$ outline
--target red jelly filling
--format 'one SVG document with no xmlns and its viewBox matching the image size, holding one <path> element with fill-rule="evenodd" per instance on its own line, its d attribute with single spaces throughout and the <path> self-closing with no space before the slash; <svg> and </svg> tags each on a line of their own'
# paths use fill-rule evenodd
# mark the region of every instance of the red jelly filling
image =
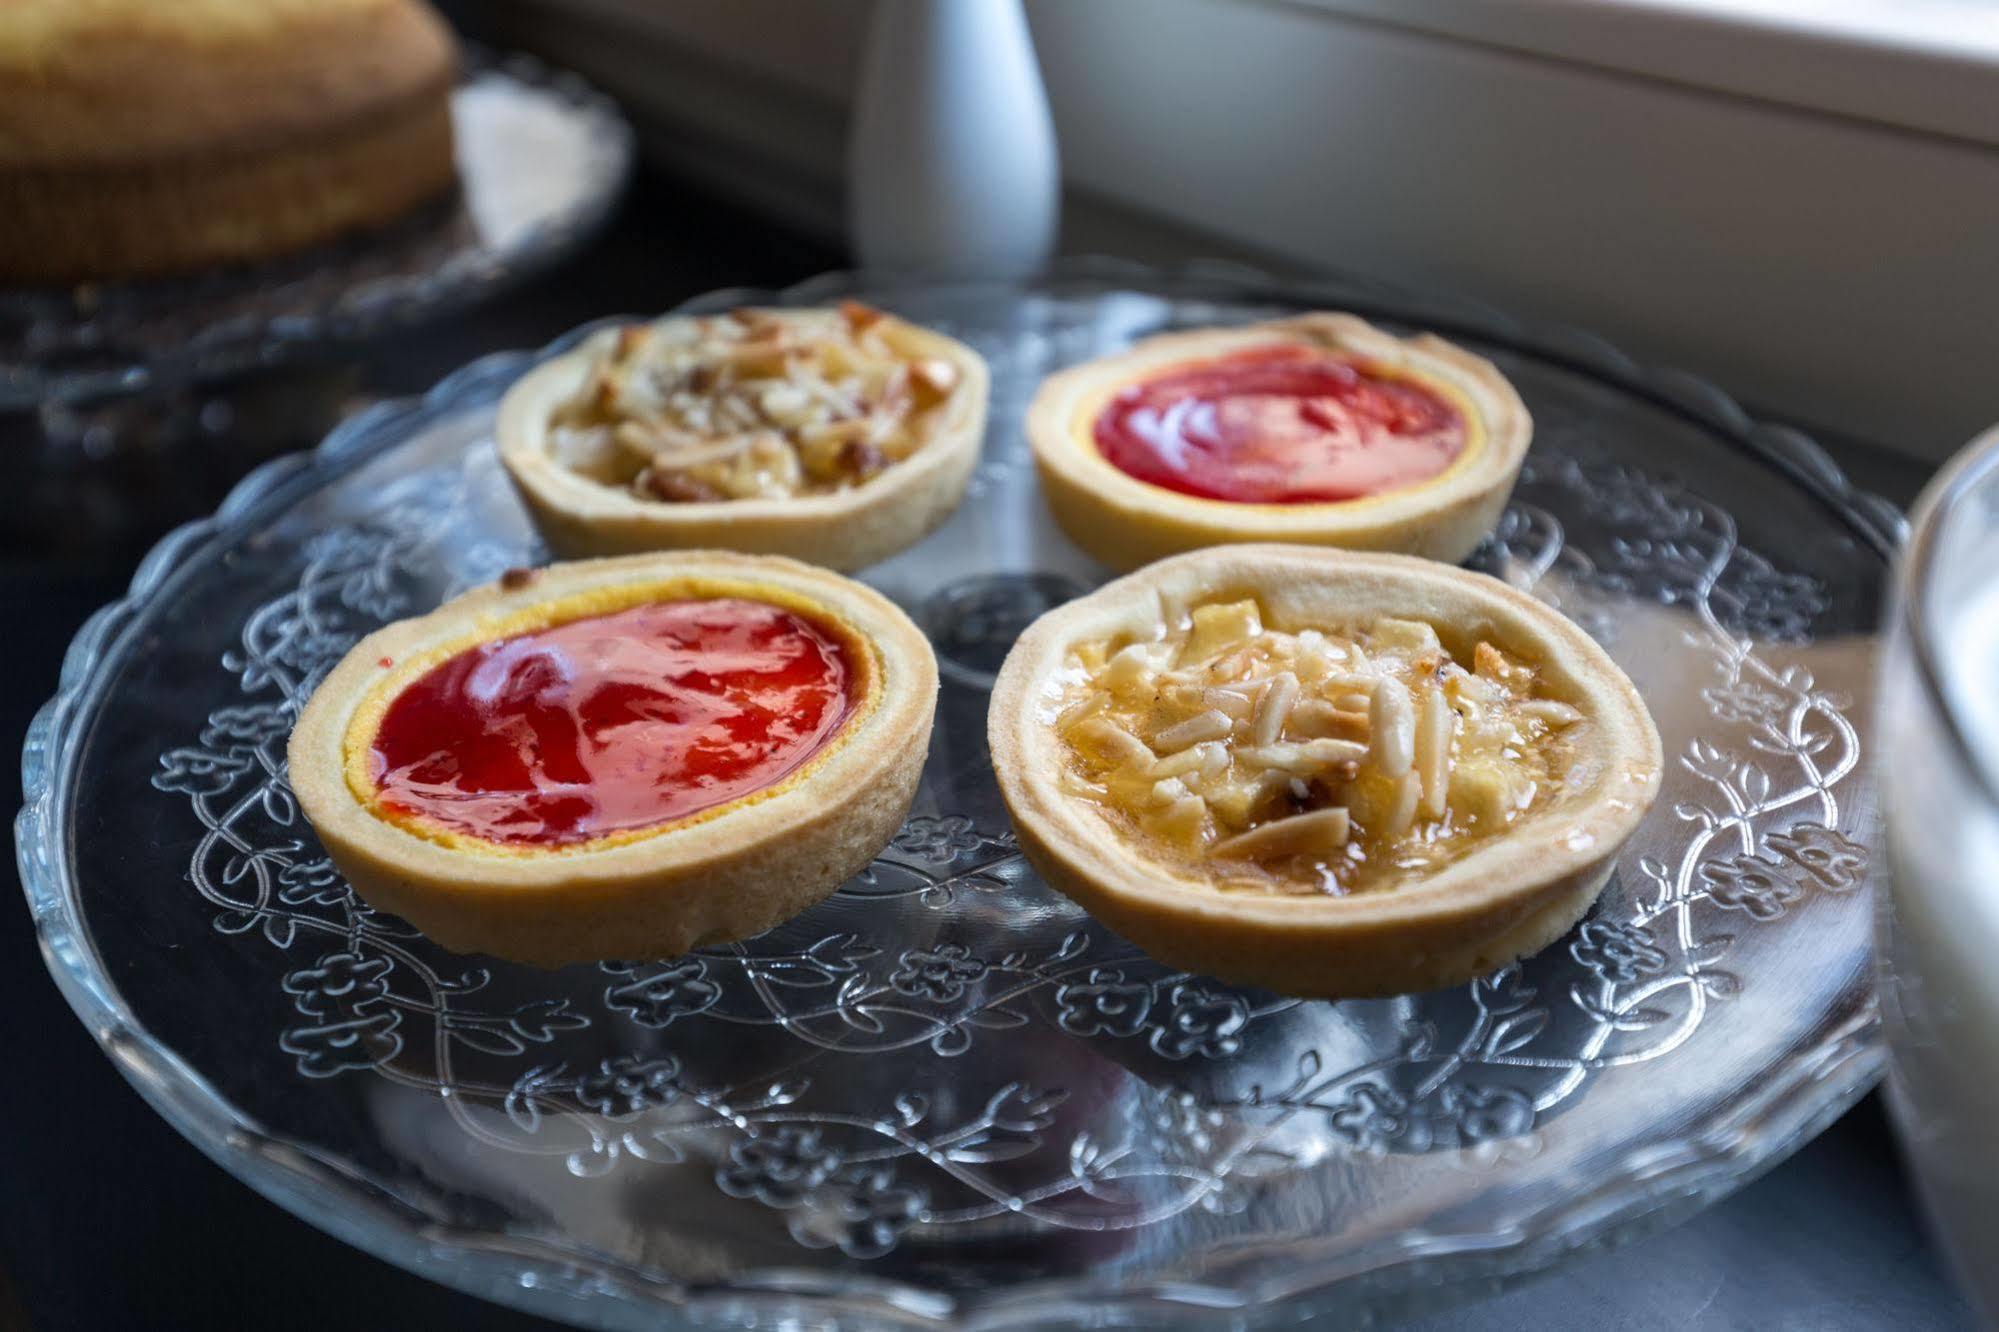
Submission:
<svg viewBox="0 0 1999 1332">
<path fill-rule="evenodd" d="M 749 795 L 782 780 L 823 747 L 849 713 L 851 668 L 843 643 L 797 614 L 744 598 L 645 604 L 475 646 L 432 668 L 402 691 L 388 707 L 373 743 L 372 769 L 384 808 L 490 841 L 518 845 L 562 845 L 663 823 Z"/>
<path fill-rule="evenodd" d="M 1347 500 L 1384 493 L 1425 481 L 1444 471 L 1465 447 L 1465 424 L 1453 404 L 1418 384 L 1374 372 L 1365 366 L 1313 347 L 1288 344 L 1253 349 L 1183 367 L 1123 389 L 1094 422 L 1095 444 L 1109 463 L 1138 480 L 1199 498 L 1252 503 L 1309 503 Z"/>
</svg>

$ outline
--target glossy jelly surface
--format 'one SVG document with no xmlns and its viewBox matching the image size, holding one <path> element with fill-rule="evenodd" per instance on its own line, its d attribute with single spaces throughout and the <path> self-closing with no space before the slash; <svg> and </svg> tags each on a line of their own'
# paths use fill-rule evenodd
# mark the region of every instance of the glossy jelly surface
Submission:
<svg viewBox="0 0 1999 1332">
<path fill-rule="evenodd" d="M 1129 386 L 1108 402 L 1092 426 L 1095 444 L 1109 463 L 1139 480 L 1194 497 L 1225 501 L 1272 504 L 1337 502 L 1386 493 L 1430 480 L 1448 468 L 1464 449 L 1467 429 L 1459 410 L 1443 396 L 1413 381 L 1388 375 L 1320 348 L 1281 343 L 1186 365 Z"/>
<path fill-rule="evenodd" d="M 749 599 L 722 598 L 646 604 L 477 645 L 449 658 L 410 683 L 390 704 L 372 743 L 371 770 L 383 808 L 463 834 L 508 845 L 561 846 L 668 822 L 762 791 L 795 771 L 827 743 L 851 710 L 852 663 L 838 638 L 791 610 Z"/>
</svg>

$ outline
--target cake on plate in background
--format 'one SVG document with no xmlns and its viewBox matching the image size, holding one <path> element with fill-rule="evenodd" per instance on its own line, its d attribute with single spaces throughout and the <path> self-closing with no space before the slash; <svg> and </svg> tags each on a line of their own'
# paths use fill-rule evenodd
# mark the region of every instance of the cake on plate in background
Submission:
<svg viewBox="0 0 1999 1332">
<path fill-rule="evenodd" d="M 0 283 L 49 283 L 145 277 L 269 259 L 392 220 L 447 192 L 455 179 L 450 102 L 457 66 L 453 39 L 438 15 L 416 0 L 8 0 L 0 5 Z"/>
</svg>

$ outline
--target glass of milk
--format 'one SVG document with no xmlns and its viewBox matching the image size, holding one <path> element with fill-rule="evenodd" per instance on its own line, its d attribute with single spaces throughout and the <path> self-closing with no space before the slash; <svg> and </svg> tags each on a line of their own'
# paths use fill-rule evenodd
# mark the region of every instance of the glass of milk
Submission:
<svg viewBox="0 0 1999 1332">
<path fill-rule="evenodd" d="M 1999 1319 L 1999 427 L 1976 440 L 1939 475 L 1918 502 L 1887 627 L 1877 733 L 1883 746 L 1879 783 L 1889 870 L 1877 899 L 1877 952 L 1882 1013 L 1891 1048 L 1889 1099 L 1936 1225 L 1966 1288 L 1990 1320 Z"/>
</svg>

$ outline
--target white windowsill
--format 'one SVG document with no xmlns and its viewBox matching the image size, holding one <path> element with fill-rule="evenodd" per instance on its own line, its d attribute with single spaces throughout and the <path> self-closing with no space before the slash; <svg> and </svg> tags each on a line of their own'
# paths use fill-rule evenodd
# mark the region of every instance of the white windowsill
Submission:
<svg viewBox="0 0 1999 1332">
<path fill-rule="evenodd" d="M 1568 61 L 1742 97 L 1999 145 L 1999 99 L 1992 90 L 1999 71 L 1999 4 L 1989 0 L 1279 0 L 1290 5 L 1530 55 Z"/>
</svg>

